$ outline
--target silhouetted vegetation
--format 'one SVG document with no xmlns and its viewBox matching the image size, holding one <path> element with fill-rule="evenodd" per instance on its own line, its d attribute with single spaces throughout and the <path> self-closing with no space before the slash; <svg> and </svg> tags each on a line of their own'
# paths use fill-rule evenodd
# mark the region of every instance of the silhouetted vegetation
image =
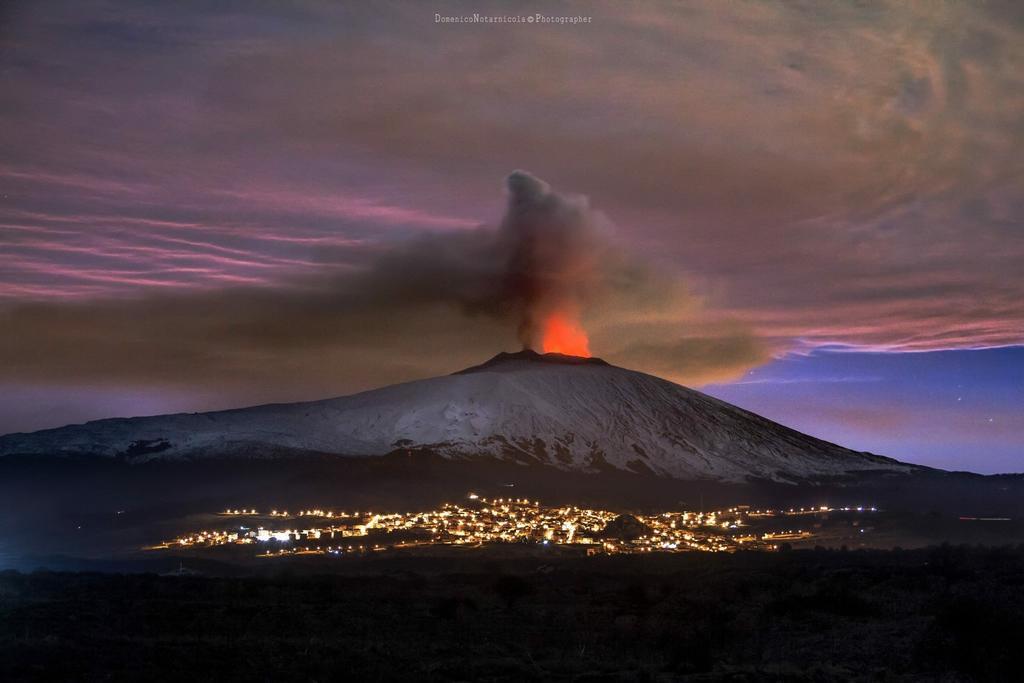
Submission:
<svg viewBox="0 0 1024 683">
<path fill-rule="evenodd" d="M 0 680 L 515 680 L 698 680 L 763 681 L 900 680 L 989 681 L 1014 680 L 1024 661 L 1024 547 L 990 548 L 944 546 L 920 550 L 878 551 L 793 550 L 788 553 L 565 558 L 467 556 L 267 565 L 264 575 L 241 577 L 129 575 L 41 572 L 0 574 Z M 330 566 L 342 574 L 322 574 Z"/>
</svg>

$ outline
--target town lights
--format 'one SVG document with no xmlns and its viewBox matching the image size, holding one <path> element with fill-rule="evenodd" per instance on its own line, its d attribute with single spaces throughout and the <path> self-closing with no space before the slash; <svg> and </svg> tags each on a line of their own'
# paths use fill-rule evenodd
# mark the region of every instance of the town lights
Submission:
<svg viewBox="0 0 1024 683">
<path fill-rule="evenodd" d="M 547 507 L 526 498 L 495 499 L 484 505 L 444 503 L 439 509 L 398 513 L 348 513 L 318 508 L 303 509 L 298 515 L 309 520 L 302 529 L 294 528 L 237 527 L 237 531 L 210 530 L 197 532 L 157 545 L 153 549 L 187 546 L 210 548 L 276 541 L 290 546 L 257 556 L 292 554 L 339 554 L 341 549 L 330 545 L 325 549 L 317 541 L 322 538 L 358 538 L 373 543 L 358 545 L 359 552 L 437 545 L 477 545 L 528 542 L 586 549 L 586 554 L 704 551 L 729 553 L 739 547 L 769 550 L 780 540 L 804 540 L 813 534 L 803 529 L 764 530 L 770 519 L 832 511 L 825 506 L 751 511 L 746 505 L 712 512 L 667 511 L 646 515 L 621 515 L 613 511 L 572 506 Z M 256 508 L 227 508 L 223 514 L 256 514 Z M 273 509 L 269 516 L 274 519 L 288 518 L 288 511 Z M 486 503 L 487 499 L 471 492 L 467 499 Z M 737 531 L 760 523 L 761 532 Z M 873 507 L 846 508 L 847 511 L 876 511 Z M 626 517 L 632 520 L 627 526 L 618 527 Z M 623 538 L 610 537 L 621 533 Z"/>
</svg>

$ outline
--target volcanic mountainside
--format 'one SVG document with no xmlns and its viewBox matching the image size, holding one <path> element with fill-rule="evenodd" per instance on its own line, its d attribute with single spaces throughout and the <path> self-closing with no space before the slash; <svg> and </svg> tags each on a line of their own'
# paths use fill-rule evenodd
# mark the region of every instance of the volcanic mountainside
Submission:
<svg viewBox="0 0 1024 683">
<path fill-rule="evenodd" d="M 540 463 L 566 470 L 588 472 L 614 470 L 651 473 L 676 479 L 739 482 L 754 479 L 794 482 L 872 471 L 912 472 L 915 466 L 872 454 L 853 451 L 798 432 L 727 403 L 660 378 L 610 365 L 600 359 L 526 352 L 500 354 L 484 364 L 449 375 L 395 385 L 340 398 L 203 413 L 102 420 L 32 433 L 0 436 L 0 455 L 70 455 L 107 457 L 135 461 L 221 457 L 274 457 L 305 452 L 341 456 L 380 456 L 399 450 L 426 450 L 450 459 L 490 458 L 527 464 Z"/>
</svg>

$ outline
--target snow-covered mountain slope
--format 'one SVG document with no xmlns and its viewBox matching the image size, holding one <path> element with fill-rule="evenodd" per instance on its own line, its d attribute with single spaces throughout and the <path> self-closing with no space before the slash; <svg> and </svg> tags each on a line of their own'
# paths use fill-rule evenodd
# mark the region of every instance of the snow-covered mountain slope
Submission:
<svg viewBox="0 0 1024 683">
<path fill-rule="evenodd" d="M 0 454 L 89 454 L 138 460 L 305 451 L 350 456 L 375 456 L 406 448 L 428 448 L 450 459 L 486 456 L 524 462 L 539 462 L 565 469 L 592 471 L 611 467 L 631 471 L 648 471 L 675 478 L 732 481 L 760 478 L 787 481 L 873 470 L 907 472 L 917 468 L 888 458 L 852 451 L 808 436 L 701 393 L 649 375 L 612 366 L 599 360 L 524 352 L 499 355 L 485 364 L 455 374 L 390 386 L 345 397 L 302 403 L 269 405 L 218 412 L 102 420 L 32 433 L 0 436 Z"/>
</svg>

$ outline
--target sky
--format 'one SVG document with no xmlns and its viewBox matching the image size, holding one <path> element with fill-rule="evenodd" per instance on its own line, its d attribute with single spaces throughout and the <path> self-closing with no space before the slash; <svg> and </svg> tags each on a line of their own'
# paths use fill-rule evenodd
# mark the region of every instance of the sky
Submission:
<svg viewBox="0 0 1024 683">
<path fill-rule="evenodd" d="M 0 10 L 0 411 L 0 432 L 33 430 L 102 417 L 202 410 L 331 396 L 461 369 L 521 343 L 503 307 L 480 301 L 481 272 L 466 255 L 488 250 L 510 216 L 508 177 L 522 168 L 599 240 L 602 282 L 579 301 L 594 355 L 696 387 L 824 439 L 923 464 L 983 472 L 1024 471 L 1024 6 L 1014 0 L 849 2 L 517 3 L 515 16 L 589 16 L 587 23 L 452 23 L 441 17 L 509 15 L 509 3 L 141 2 L 5 2 Z"/>
</svg>

